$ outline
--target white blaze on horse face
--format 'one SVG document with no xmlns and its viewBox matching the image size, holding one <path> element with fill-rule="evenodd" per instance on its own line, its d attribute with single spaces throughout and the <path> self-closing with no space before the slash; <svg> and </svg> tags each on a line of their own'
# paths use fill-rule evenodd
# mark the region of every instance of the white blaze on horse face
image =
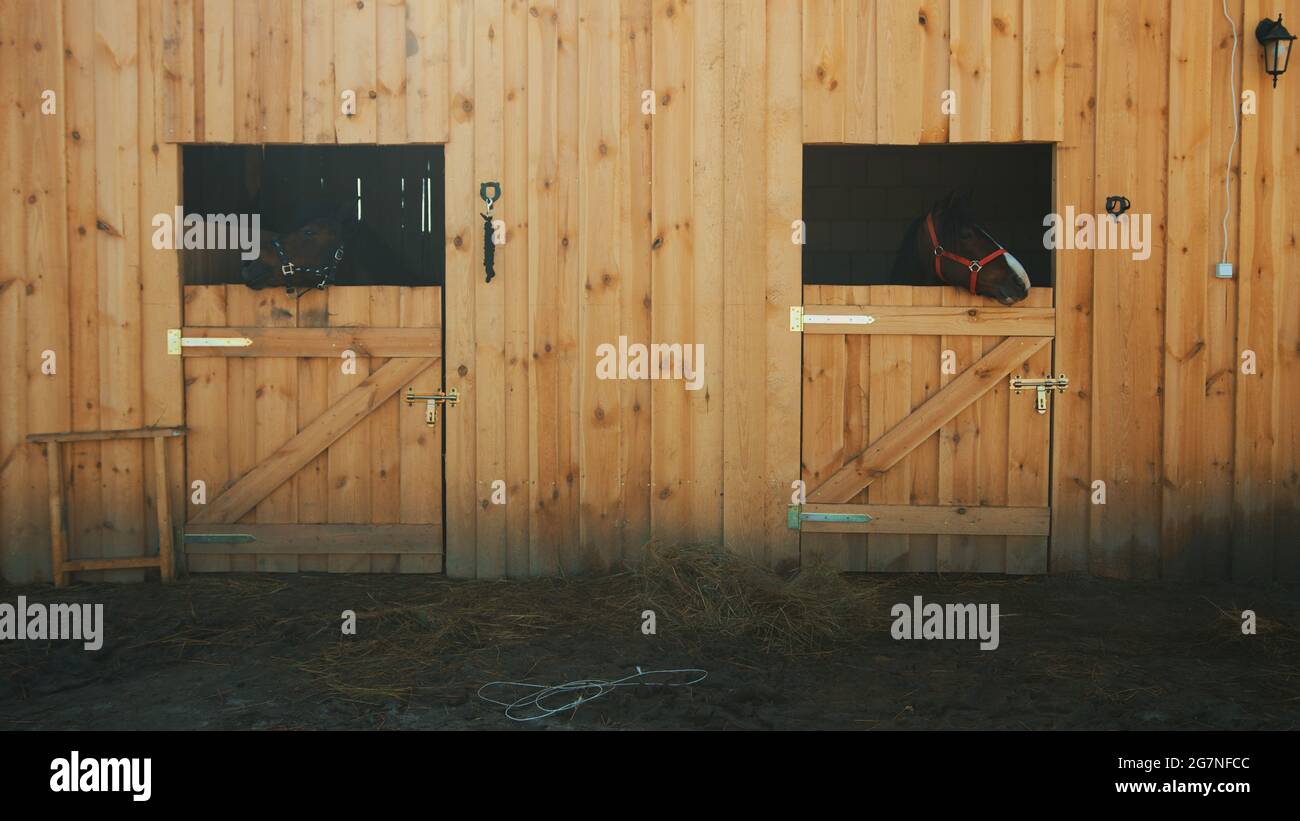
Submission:
<svg viewBox="0 0 1300 821">
<path fill-rule="evenodd" d="M 1017 276 L 1026 291 L 1030 291 L 1031 285 L 1030 280 L 1026 271 L 1020 262 L 1010 252 L 1006 252 L 1004 256 L 1010 268 Z"/>
</svg>

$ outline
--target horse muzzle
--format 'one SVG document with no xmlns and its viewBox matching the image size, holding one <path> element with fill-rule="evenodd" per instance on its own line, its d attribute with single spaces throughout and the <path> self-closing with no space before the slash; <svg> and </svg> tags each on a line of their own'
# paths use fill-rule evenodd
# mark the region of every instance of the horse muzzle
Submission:
<svg viewBox="0 0 1300 821">
<path fill-rule="evenodd" d="M 272 267 L 264 263 L 258 258 L 242 266 L 241 271 L 241 278 L 246 286 L 254 290 L 260 290 L 268 285 L 268 281 L 275 272 Z"/>
</svg>

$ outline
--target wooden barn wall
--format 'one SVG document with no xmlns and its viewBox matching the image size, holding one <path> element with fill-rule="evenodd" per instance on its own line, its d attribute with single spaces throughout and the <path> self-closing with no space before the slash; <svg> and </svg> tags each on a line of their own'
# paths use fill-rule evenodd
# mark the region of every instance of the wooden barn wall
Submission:
<svg viewBox="0 0 1300 821">
<path fill-rule="evenodd" d="M 181 362 L 165 353 L 165 328 L 178 326 L 181 299 L 174 252 L 152 249 L 149 215 L 171 210 L 178 199 L 177 148 L 161 139 L 162 4 L 108 2 L 3 0 L 0 4 L 0 161 L 3 165 L 0 240 L 8 251 L 0 256 L 0 576 L 18 582 L 50 578 L 48 490 L 41 447 L 24 443 L 27 433 L 182 425 Z M 84 443 L 67 446 L 64 463 L 73 558 L 130 556 L 157 549 L 150 440 Z M 172 510 L 182 509 L 183 442 L 174 439 L 167 444 L 173 488 Z M 96 574 L 115 580 L 140 579 L 144 571 L 132 570 Z M 55 113 L 41 113 L 42 92 L 54 91 Z M 41 373 L 42 353 L 54 352 L 55 373 Z"/>
<path fill-rule="evenodd" d="M 1300 0 L 1228 0 L 1240 35 L 1238 85 L 1256 91 L 1260 113 L 1243 119 L 1232 172 L 1228 256 L 1238 276 L 1222 282 L 1209 274 L 1221 251 L 1224 161 L 1233 136 L 1227 77 L 1232 37 L 1215 0 L 553 0 L 136 0 L 0 1 L 0 166 L 3 170 L 0 280 L 0 576 L 15 581 L 49 578 L 44 456 L 23 439 L 30 432 L 183 424 L 181 367 L 160 342 L 181 317 L 176 255 L 150 247 L 149 217 L 179 202 L 177 142 L 446 143 L 446 373 L 465 398 L 447 420 L 447 572 L 464 578 L 579 571 L 634 559 L 647 540 L 714 540 L 783 567 L 798 560 L 798 535 L 784 527 L 791 482 L 799 477 L 800 338 L 786 329 L 788 306 L 800 303 L 799 252 L 788 233 L 801 208 L 801 143 L 1055 141 L 1057 207 L 1097 213 L 1106 194 L 1125 194 L 1156 226 L 1152 257 L 1143 263 L 1116 252 L 1058 252 L 1056 369 L 1072 379 L 1053 416 L 1051 569 L 1125 577 L 1300 577 L 1300 413 L 1300 298 L 1281 273 L 1295 270 L 1299 81 L 1289 73 L 1274 91 L 1261 73 L 1253 23 L 1267 14 L 1300 19 Z M 74 557 L 129 555 L 151 540 L 150 453 L 139 443 L 88 443 L 69 450 Z M 688 392 L 677 382 L 595 380 L 595 346 L 618 339 L 705 344 L 704 388 Z M 482 282 L 478 181 L 500 178 L 506 190 L 496 212 L 509 229 L 492 284 Z M 169 445 L 180 511 L 183 445 Z M 1107 505 L 1089 504 L 1093 481 L 1107 482 Z M 1241 375 L 1239 354 L 1255 351 L 1259 372 Z M 42 90 L 56 91 L 57 113 L 40 114 Z M 40 374 L 43 350 L 59 356 L 55 375 Z M 356 91 L 357 113 L 340 112 L 341 91 Z M 940 94 L 956 91 L 957 114 L 941 113 Z M 505 482 L 509 504 L 491 504 L 496 481 Z M 656 113 L 641 112 L 647 90 Z"/>
</svg>

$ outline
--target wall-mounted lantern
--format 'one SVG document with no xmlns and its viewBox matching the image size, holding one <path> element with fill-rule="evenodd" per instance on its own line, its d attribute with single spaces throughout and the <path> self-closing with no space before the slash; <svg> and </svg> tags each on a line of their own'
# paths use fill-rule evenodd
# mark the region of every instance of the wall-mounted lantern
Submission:
<svg viewBox="0 0 1300 821">
<path fill-rule="evenodd" d="M 1293 40 L 1297 39 L 1295 35 L 1291 35 L 1282 24 L 1282 17 L 1280 13 L 1277 20 L 1264 19 L 1257 25 L 1256 38 L 1264 48 L 1265 72 L 1273 77 L 1273 87 L 1277 86 L 1277 78 L 1287 70 Z"/>
</svg>

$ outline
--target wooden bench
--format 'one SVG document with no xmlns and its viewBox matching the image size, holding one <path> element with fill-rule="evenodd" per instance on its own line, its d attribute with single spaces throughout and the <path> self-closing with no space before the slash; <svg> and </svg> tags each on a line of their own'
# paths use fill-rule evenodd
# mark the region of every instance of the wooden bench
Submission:
<svg viewBox="0 0 1300 821">
<path fill-rule="evenodd" d="M 174 538 L 168 497 L 169 493 L 164 439 L 185 436 L 185 428 L 138 428 L 140 429 L 32 434 L 27 436 L 27 442 L 43 444 L 47 459 L 50 493 L 51 550 L 53 578 L 56 587 L 67 586 L 69 573 L 78 571 L 130 569 L 158 567 L 164 584 L 175 579 Z M 69 541 L 65 485 L 63 479 L 62 445 L 77 442 L 140 439 L 153 439 L 155 472 L 156 512 L 160 543 L 158 556 L 73 560 L 68 559 Z"/>
</svg>

